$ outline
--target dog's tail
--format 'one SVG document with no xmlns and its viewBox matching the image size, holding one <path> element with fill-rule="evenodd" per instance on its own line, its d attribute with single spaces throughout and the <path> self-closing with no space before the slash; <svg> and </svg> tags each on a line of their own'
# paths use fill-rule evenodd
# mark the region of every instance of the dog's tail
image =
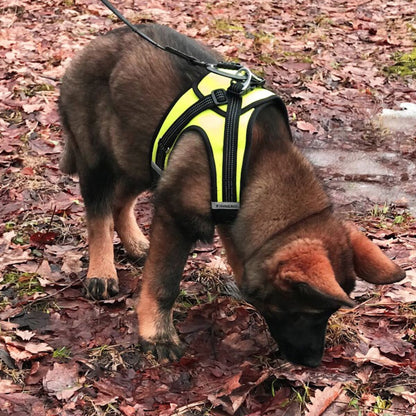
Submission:
<svg viewBox="0 0 416 416">
<path fill-rule="evenodd" d="M 76 158 L 71 139 L 67 138 L 65 142 L 65 144 L 63 152 L 61 159 L 59 163 L 59 167 L 62 172 L 68 174 L 73 174 L 77 173 Z"/>
<path fill-rule="evenodd" d="M 76 147 L 75 139 L 70 127 L 65 110 L 60 97 L 58 104 L 61 121 L 65 138 L 64 148 L 59 165 L 60 170 L 64 173 L 69 174 L 73 174 L 77 173 L 76 156 L 76 150 L 74 146 Z"/>
</svg>

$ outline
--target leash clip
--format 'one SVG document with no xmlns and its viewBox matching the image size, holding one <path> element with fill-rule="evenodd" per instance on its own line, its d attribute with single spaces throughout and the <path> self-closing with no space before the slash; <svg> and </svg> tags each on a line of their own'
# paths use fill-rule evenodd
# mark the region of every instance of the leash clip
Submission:
<svg viewBox="0 0 416 416">
<path fill-rule="evenodd" d="M 248 68 L 238 63 L 228 62 L 220 62 L 216 64 L 207 64 L 206 68 L 211 72 L 215 73 L 219 75 L 227 77 L 232 79 L 233 91 L 241 95 L 244 94 L 253 88 L 264 85 L 265 81 L 264 79 L 256 75 Z"/>
</svg>

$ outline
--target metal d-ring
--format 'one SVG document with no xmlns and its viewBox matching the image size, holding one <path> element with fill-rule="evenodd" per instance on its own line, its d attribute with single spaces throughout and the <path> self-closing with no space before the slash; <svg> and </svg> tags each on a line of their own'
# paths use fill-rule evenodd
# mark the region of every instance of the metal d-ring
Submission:
<svg viewBox="0 0 416 416">
<path fill-rule="evenodd" d="M 245 93 L 254 83 L 254 86 L 259 86 L 264 84 L 264 79 L 257 76 L 251 72 L 251 70 L 246 67 L 239 64 L 235 64 L 231 63 L 227 65 L 222 63 L 218 64 L 208 64 L 206 67 L 209 71 L 217 74 L 223 76 L 230 78 L 235 81 L 239 81 L 243 83 L 241 88 L 240 93 Z M 230 69 L 237 72 L 232 72 L 226 71 Z"/>
</svg>

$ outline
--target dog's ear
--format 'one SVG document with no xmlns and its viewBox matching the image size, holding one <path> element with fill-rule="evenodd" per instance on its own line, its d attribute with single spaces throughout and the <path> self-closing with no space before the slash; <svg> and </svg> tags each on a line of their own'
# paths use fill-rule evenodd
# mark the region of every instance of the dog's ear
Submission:
<svg viewBox="0 0 416 416">
<path fill-rule="evenodd" d="M 297 290 L 303 288 L 308 290 L 303 290 L 304 293 L 311 293 L 320 294 L 322 299 L 326 299 L 338 307 L 342 305 L 352 306 L 356 303 L 350 298 L 337 281 L 325 248 L 320 240 L 304 239 L 298 239 L 278 250 L 269 261 L 267 266 L 274 285 L 283 292 Z"/>
<path fill-rule="evenodd" d="M 405 277 L 406 273 L 383 253 L 380 248 L 373 243 L 352 224 L 347 222 L 345 225 L 348 231 L 353 253 L 354 268 L 357 276 L 368 282 L 376 284 L 387 284 L 399 281 Z"/>
</svg>

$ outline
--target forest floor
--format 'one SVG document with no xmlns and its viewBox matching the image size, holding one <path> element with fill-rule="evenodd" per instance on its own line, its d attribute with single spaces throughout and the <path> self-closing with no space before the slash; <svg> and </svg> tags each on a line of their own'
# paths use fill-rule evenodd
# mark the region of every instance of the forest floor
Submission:
<svg viewBox="0 0 416 416">
<path fill-rule="evenodd" d="M 94 37 L 121 25 L 98 0 L 0 0 L 0 172 L 0 415 L 255 415 L 416 415 L 416 132 L 410 128 L 395 132 L 382 128 L 377 119 L 383 108 L 397 109 L 400 103 L 416 103 L 416 3 L 412 0 L 320 0 L 257 0 L 233 2 L 223 0 L 191 1 L 166 0 L 114 2 L 132 22 L 160 22 L 215 48 L 230 59 L 240 61 L 265 77 L 269 87 L 277 91 L 287 104 L 295 141 L 315 164 L 340 213 L 363 228 L 369 237 L 408 272 L 406 280 L 380 288 L 359 282 L 353 294 L 358 306 L 341 310 L 329 321 L 326 350 L 321 367 L 309 369 L 282 361 L 261 317 L 252 306 L 223 294 L 220 278 L 227 280 L 230 273 L 218 237 L 212 245 L 197 245 L 190 255 L 175 310 L 175 324 L 187 349 L 181 361 L 161 365 L 137 347 L 137 325 L 134 306 L 143 268 L 129 262 L 115 237 L 115 251 L 122 292 L 112 300 L 95 302 L 82 296 L 87 262 L 87 246 L 83 204 L 76 179 L 61 174 L 57 165 L 62 148 L 62 133 L 56 106 L 61 76 L 74 54 Z M 136 211 L 145 234 L 149 232 L 152 217 L 151 194 L 140 196 Z"/>
</svg>

